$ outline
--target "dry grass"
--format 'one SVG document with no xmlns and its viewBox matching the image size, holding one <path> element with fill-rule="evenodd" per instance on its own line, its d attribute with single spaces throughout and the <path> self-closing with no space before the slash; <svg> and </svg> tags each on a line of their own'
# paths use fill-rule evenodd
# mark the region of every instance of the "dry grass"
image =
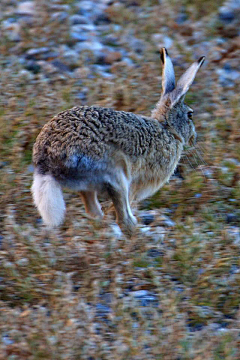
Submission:
<svg viewBox="0 0 240 360">
<path fill-rule="evenodd" d="M 148 227 L 139 224 L 136 234 L 131 241 L 118 234 L 107 202 L 103 204 L 107 212 L 103 222 L 86 219 L 78 193 L 66 192 L 67 216 L 64 225 L 54 232 L 47 232 L 39 221 L 39 216 L 33 206 L 29 189 L 32 181 L 31 152 L 34 141 L 44 123 L 57 112 L 80 103 L 79 94 L 83 88 L 87 88 L 86 102 L 149 115 L 160 94 L 159 59 L 152 41 L 146 43 L 144 57 L 131 56 L 137 67 L 129 68 L 125 63 L 115 63 L 111 70 L 115 79 L 89 78 L 76 79 L 54 75 L 46 80 L 41 73 L 30 74 L 23 71 L 16 56 L 7 64 L 10 43 L 2 43 L 1 67 L 0 154 L 0 243 L 0 360 L 19 360 L 73 360 L 78 359 L 135 360 L 186 360 L 191 359 L 238 360 L 240 351 L 239 341 L 240 263 L 239 257 L 240 237 L 239 223 L 240 215 L 239 199 L 240 195 L 240 128 L 239 105 L 236 99 L 237 89 L 224 89 L 217 83 L 216 64 L 209 60 L 203 68 L 187 98 L 187 102 L 194 108 L 199 141 L 196 150 L 187 150 L 179 168 L 179 174 L 156 195 L 142 204 L 139 210 L 135 210 L 139 220 L 144 213 L 154 214 L 154 221 Z M 141 33 L 134 19 L 138 19 L 138 12 L 133 7 L 130 12 L 123 6 L 117 22 L 126 24 L 121 37 L 131 28 L 143 41 L 164 23 L 157 15 L 157 3 L 148 8 L 150 2 L 145 1 L 147 20 L 140 16 L 139 22 L 144 26 Z M 191 60 L 190 50 L 184 49 L 184 36 L 175 40 L 171 55 L 181 59 L 181 65 Z M 32 36 L 25 34 L 24 42 L 19 46 L 18 52 L 35 44 Z M 43 12 L 32 32 L 37 36 L 41 22 L 49 16 Z M 169 34 L 174 33 L 175 25 L 169 22 Z M 78 64 L 81 68 L 87 65 L 83 56 Z M 68 39 L 67 29 L 62 28 L 63 39 Z M 58 41 L 52 28 L 52 41 Z M 176 66 L 177 76 L 184 70 Z M 115 19 L 118 15 L 112 11 L 109 16 Z"/>
</svg>

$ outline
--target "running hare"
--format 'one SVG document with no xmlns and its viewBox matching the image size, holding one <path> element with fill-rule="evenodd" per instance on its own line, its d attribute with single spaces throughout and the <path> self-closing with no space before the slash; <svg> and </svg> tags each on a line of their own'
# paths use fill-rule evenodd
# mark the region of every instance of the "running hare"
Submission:
<svg viewBox="0 0 240 360">
<path fill-rule="evenodd" d="M 193 110 L 184 103 L 184 97 L 193 81 L 198 70 L 204 61 L 204 57 L 193 63 L 181 77 L 176 86 L 173 66 L 167 51 L 164 47 L 161 51 L 161 59 L 163 64 L 162 79 L 162 95 L 150 117 L 94 106 L 86 106 L 74 107 L 58 114 L 45 125 L 38 136 L 33 149 L 33 160 L 35 168 L 32 189 L 33 198 L 45 224 L 51 227 L 57 226 L 64 220 L 65 206 L 61 188 L 65 187 L 79 191 L 82 197 L 87 213 L 99 217 L 103 216 L 97 195 L 104 192 L 110 197 L 115 208 L 118 223 L 127 234 L 131 235 L 137 222 L 131 211 L 130 204 L 132 200 L 141 200 L 153 194 L 168 181 L 180 158 L 185 144 L 194 142 L 196 134 L 192 118 Z"/>
</svg>

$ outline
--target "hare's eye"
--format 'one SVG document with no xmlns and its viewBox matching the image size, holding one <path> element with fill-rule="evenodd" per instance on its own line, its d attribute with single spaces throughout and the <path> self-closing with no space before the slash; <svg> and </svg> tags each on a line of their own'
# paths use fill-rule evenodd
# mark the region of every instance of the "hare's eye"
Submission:
<svg viewBox="0 0 240 360">
<path fill-rule="evenodd" d="M 193 111 L 189 111 L 187 114 L 189 119 L 192 119 L 193 117 Z"/>
</svg>

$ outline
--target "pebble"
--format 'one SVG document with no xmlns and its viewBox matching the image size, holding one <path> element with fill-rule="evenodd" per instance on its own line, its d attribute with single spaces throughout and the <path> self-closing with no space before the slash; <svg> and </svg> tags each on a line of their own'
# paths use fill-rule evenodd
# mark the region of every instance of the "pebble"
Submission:
<svg viewBox="0 0 240 360">
<path fill-rule="evenodd" d="M 2 28 L 4 31 L 8 39 L 12 41 L 19 41 L 21 40 L 20 31 L 20 24 L 12 21 L 14 19 L 8 19 L 2 22 Z"/>
<path fill-rule="evenodd" d="M 70 38 L 74 41 L 78 42 L 79 41 L 86 41 L 88 38 L 88 36 L 82 32 L 78 32 L 73 30 L 73 31 L 70 32 Z"/>
<path fill-rule="evenodd" d="M 140 217 L 141 221 L 144 225 L 148 225 L 152 223 L 155 219 L 154 215 L 150 213 L 142 213 Z"/>
<path fill-rule="evenodd" d="M 224 6 L 220 8 L 219 13 L 219 19 L 224 22 L 226 23 L 230 23 L 234 20 L 235 16 L 233 11 L 232 13 L 232 11 L 227 8 L 229 7 Z"/>
<path fill-rule="evenodd" d="M 238 221 L 238 216 L 237 218 L 236 214 L 230 213 L 226 215 L 226 222 L 229 223 L 234 223 Z"/>
<path fill-rule="evenodd" d="M 6 345 L 12 345 L 14 342 L 9 336 L 8 334 L 3 334 L 2 337 L 2 342 Z"/>
<path fill-rule="evenodd" d="M 74 48 L 77 52 L 81 53 L 81 52 L 86 50 L 90 51 L 95 54 L 96 57 L 96 59 L 99 53 L 97 52 L 103 49 L 103 45 L 97 40 L 93 40 L 91 41 L 84 41 L 76 44 L 76 46 Z"/>
<path fill-rule="evenodd" d="M 54 21 L 56 21 L 60 23 L 63 22 L 68 19 L 68 13 L 64 11 L 60 11 L 60 12 L 53 13 L 51 16 L 51 20 Z"/>
<path fill-rule="evenodd" d="M 164 35 L 160 33 L 156 33 L 151 36 L 152 40 L 156 45 L 159 48 L 166 47 L 167 49 L 171 48 L 173 44 L 173 40 L 168 36 Z"/>
<path fill-rule="evenodd" d="M 119 61 L 122 59 L 122 55 L 120 51 L 112 51 L 106 50 L 98 53 L 96 63 L 105 65 L 109 65 L 115 62 L 115 61 Z"/>
<path fill-rule="evenodd" d="M 19 15 L 27 15 L 31 16 L 35 15 L 35 3 L 32 1 L 24 1 L 26 2 L 22 2 L 18 5 L 16 13 Z"/>
<path fill-rule="evenodd" d="M 29 70 L 30 71 L 34 74 L 38 74 L 41 70 L 41 66 L 39 64 L 32 60 L 28 60 L 30 61 L 25 62 L 25 69 Z"/>
<path fill-rule="evenodd" d="M 224 87 L 234 87 L 236 81 L 239 81 L 240 77 L 240 72 L 236 70 L 231 68 L 231 65 L 226 63 L 223 68 L 219 69 L 216 70 L 216 72 L 219 76 L 219 80 L 220 84 Z"/>
<path fill-rule="evenodd" d="M 71 16 L 70 16 L 69 20 L 71 25 L 87 24 L 89 23 L 89 20 L 84 16 L 76 14 L 75 14 Z"/>
<path fill-rule="evenodd" d="M 62 72 L 70 72 L 70 68 L 65 64 L 61 61 L 57 59 L 55 61 L 54 59 L 51 63 L 56 69 L 61 71 Z"/>
<path fill-rule="evenodd" d="M 33 59 L 40 58 L 42 54 L 45 54 L 49 52 L 50 50 L 50 48 L 48 47 L 42 47 L 38 48 L 32 48 L 28 50 L 27 49 L 26 55 L 26 59 Z"/>
<path fill-rule="evenodd" d="M 158 305 L 158 301 L 156 296 L 154 294 L 147 290 L 137 290 L 139 291 L 134 291 L 129 294 L 139 301 L 141 307 L 142 306 L 144 307 L 149 306 L 156 306 Z"/>
</svg>

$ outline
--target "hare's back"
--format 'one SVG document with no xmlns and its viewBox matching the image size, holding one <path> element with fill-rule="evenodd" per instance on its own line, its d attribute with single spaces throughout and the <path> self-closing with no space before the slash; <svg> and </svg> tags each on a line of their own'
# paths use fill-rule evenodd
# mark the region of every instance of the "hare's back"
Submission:
<svg viewBox="0 0 240 360">
<path fill-rule="evenodd" d="M 106 108 L 82 106 L 84 107 L 77 107 L 61 112 L 47 123 L 43 128 L 38 137 L 34 146 L 33 160 L 36 165 L 41 160 L 54 160 L 69 159 L 72 155 L 83 154 L 89 156 L 95 160 L 101 160 L 113 150 L 120 150 L 127 155 L 132 156 L 139 156 L 149 151 L 149 146 L 153 138 L 159 135 L 159 126 L 151 120 L 135 114 Z"/>
</svg>

